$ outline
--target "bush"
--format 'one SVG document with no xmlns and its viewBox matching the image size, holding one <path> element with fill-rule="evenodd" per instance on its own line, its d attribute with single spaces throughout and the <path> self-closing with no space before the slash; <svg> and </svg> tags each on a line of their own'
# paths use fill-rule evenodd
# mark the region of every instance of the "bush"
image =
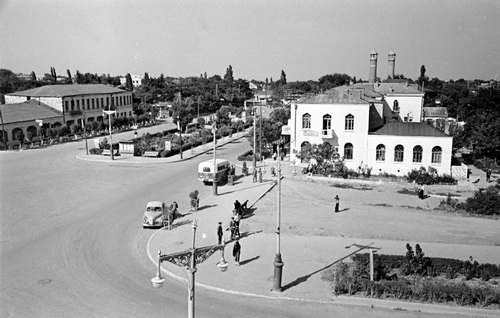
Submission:
<svg viewBox="0 0 500 318">
<path fill-rule="evenodd" d="M 237 157 L 238 162 L 239 161 L 253 161 L 253 150 L 249 150 Z"/>
<path fill-rule="evenodd" d="M 419 184 L 424 184 L 429 185 L 438 183 L 451 184 L 455 184 L 456 180 L 452 176 L 448 175 L 439 176 L 435 168 L 429 167 L 428 172 L 424 167 L 420 167 L 420 169 L 414 169 L 408 173 L 407 179 L 410 183 L 414 181 Z"/>
<path fill-rule="evenodd" d="M 466 211 L 473 214 L 486 215 L 500 215 L 500 195 L 498 191 L 495 187 L 491 186 L 484 191 L 476 191 L 473 197 L 466 200 L 464 207 Z"/>
<path fill-rule="evenodd" d="M 101 155 L 103 151 L 103 149 L 97 148 L 93 148 L 89 149 L 89 154 L 96 155 Z"/>
</svg>

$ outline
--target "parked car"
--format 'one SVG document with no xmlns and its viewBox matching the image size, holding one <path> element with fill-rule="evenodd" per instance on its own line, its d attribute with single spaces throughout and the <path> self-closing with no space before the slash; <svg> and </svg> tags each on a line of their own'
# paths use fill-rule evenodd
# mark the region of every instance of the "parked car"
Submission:
<svg viewBox="0 0 500 318">
<path fill-rule="evenodd" d="M 147 203 L 146 208 L 144 212 L 142 224 L 144 228 L 153 228 L 162 227 L 166 225 L 168 221 L 168 215 L 171 214 L 172 216 L 172 221 L 176 219 L 179 215 L 177 208 L 172 205 L 168 206 L 164 203 L 160 201 L 152 201 Z"/>
</svg>

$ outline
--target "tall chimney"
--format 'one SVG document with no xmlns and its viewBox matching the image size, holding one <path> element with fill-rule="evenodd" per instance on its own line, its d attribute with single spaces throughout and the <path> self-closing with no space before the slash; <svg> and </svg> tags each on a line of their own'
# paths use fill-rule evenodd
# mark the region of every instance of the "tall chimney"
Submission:
<svg viewBox="0 0 500 318">
<path fill-rule="evenodd" d="M 388 55 L 388 76 L 393 79 L 394 79 L 395 73 L 395 63 L 396 55 L 391 49 L 391 51 Z"/>
<path fill-rule="evenodd" d="M 375 83 L 377 78 L 377 61 L 378 53 L 377 53 L 374 48 L 370 54 L 370 60 L 369 79 L 369 83 Z"/>
</svg>

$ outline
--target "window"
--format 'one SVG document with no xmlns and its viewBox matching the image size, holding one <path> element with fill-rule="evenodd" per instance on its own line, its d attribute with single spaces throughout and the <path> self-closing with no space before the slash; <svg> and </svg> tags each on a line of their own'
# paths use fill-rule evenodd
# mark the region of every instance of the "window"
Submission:
<svg viewBox="0 0 500 318">
<path fill-rule="evenodd" d="M 77 100 L 76 103 L 76 109 L 79 110 L 80 110 L 80 100 Z"/>
<path fill-rule="evenodd" d="M 92 99 L 92 109 L 95 109 L 95 101 L 96 100 Z"/>
<path fill-rule="evenodd" d="M 331 128 L 331 116 L 328 114 L 323 116 L 323 130 L 330 130 Z"/>
<path fill-rule="evenodd" d="M 102 97 L 100 103 L 102 108 L 103 106 L 104 108 L 104 100 Z"/>
<path fill-rule="evenodd" d="M 85 109 L 85 99 L 82 99 L 82 109 Z"/>
<path fill-rule="evenodd" d="M 400 108 L 399 110 L 399 104 L 398 100 L 395 100 L 393 103 L 393 111 L 395 112 L 399 112 Z"/>
<path fill-rule="evenodd" d="M 418 145 L 413 148 L 413 161 L 414 163 L 418 163 L 422 162 L 422 156 L 423 150 L 421 146 Z"/>
<path fill-rule="evenodd" d="M 403 162 L 404 156 L 404 147 L 402 145 L 398 145 L 395 147 L 394 154 L 394 161 L 397 162 Z"/>
<path fill-rule="evenodd" d="M 434 163 L 439 164 L 441 163 L 442 153 L 442 148 L 439 146 L 434 146 L 432 150 L 432 157 L 431 162 Z"/>
<path fill-rule="evenodd" d="M 302 116 L 302 128 L 305 129 L 310 129 L 311 127 L 311 115 L 307 113 Z"/>
<path fill-rule="evenodd" d="M 75 105 L 74 100 L 71 100 L 71 109 L 73 112 Z"/>
<path fill-rule="evenodd" d="M 110 106 L 108 105 L 110 105 L 109 102 L 109 97 L 106 97 L 106 105 Z"/>
<path fill-rule="evenodd" d="M 344 159 L 352 160 L 353 158 L 353 145 L 350 143 L 346 143 L 344 147 Z"/>
<path fill-rule="evenodd" d="M 65 110 L 68 111 L 69 111 L 68 105 L 68 101 L 65 101 Z"/>
<path fill-rule="evenodd" d="M 345 117 L 345 130 L 354 130 L 354 116 L 351 114 L 350 114 Z"/>
<path fill-rule="evenodd" d="M 381 144 L 379 144 L 376 148 L 376 161 L 385 161 L 385 145 Z"/>
</svg>

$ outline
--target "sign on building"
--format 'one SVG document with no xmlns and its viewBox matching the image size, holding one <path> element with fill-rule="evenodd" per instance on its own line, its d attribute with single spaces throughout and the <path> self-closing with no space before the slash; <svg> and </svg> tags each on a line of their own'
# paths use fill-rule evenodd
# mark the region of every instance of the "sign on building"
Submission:
<svg viewBox="0 0 500 318">
<path fill-rule="evenodd" d="M 305 130 L 303 132 L 304 137 L 305 136 L 312 136 L 314 137 L 319 136 L 319 131 Z"/>
<path fill-rule="evenodd" d="M 282 130 L 281 134 L 284 135 L 291 135 L 291 127 L 289 126 L 282 126 Z"/>
<path fill-rule="evenodd" d="M 166 150 L 170 151 L 171 149 L 171 141 L 165 141 L 165 150 Z"/>
</svg>

